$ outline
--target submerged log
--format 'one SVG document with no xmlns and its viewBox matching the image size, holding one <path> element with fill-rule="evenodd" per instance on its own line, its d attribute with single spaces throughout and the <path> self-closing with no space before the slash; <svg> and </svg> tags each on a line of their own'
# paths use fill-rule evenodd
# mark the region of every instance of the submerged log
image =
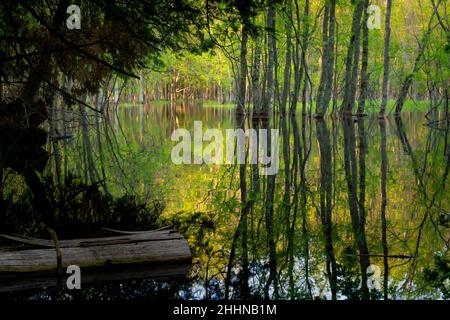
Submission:
<svg viewBox="0 0 450 320">
<path fill-rule="evenodd" d="M 164 280 L 171 280 L 185 277 L 190 268 L 190 263 L 178 263 L 174 264 L 167 264 L 142 267 L 124 268 L 108 269 L 98 269 L 94 272 L 84 272 L 82 269 L 81 278 L 81 285 L 82 289 L 86 284 L 104 282 L 123 281 L 141 279 Z M 25 290 L 39 289 L 43 289 L 51 287 L 56 287 L 58 284 L 58 280 L 55 274 L 47 274 L 35 275 L 19 273 L 17 274 L 11 274 L 6 277 L 0 275 L 0 293 Z M 63 285 L 69 275 L 63 275 Z"/>
</svg>

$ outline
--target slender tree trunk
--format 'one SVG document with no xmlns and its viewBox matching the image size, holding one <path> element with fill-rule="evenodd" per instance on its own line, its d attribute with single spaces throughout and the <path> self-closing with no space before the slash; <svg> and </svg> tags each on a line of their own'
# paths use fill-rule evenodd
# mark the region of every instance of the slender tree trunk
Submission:
<svg viewBox="0 0 450 320">
<path fill-rule="evenodd" d="M 335 35 L 336 40 L 335 41 L 335 57 L 334 68 L 333 87 L 333 114 L 336 114 L 338 110 L 338 77 L 338 58 L 339 38 L 338 23 L 336 20 L 336 27 L 335 25 L 336 30 Z"/>
<path fill-rule="evenodd" d="M 285 25 L 286 29 L 286 53 L 284 71 L 284 80 L 283 89 L 282 93 L 281 98 L 280 112 L 282 117 L 284 117 L 286 113 L 286 107 L 289 93 L 290 89 L 291 69 L 291 52 L 292 40 L 291 42 L 292 34 L 292 8 L 291 1 L 288 1 L 286 8 L 286 13 L 288 17 L 287 17 Z"/>
<path fill-rule="evenodd" d="M 446 121 L 449 122 L 450 122 L 449 104 L 449 91 L 448 87 L 446 88 L 444 88 L 444 105 Z"/>
<path fill-rule="evenodd" d="M 382 98 L 380 112 L 380 116 L 384 116 L 386 110 L 388 95 L 389 70 L 390 64 L 389 58 L 390 42 L 390 35 L 391 31 L 390 26 L 390 21 L 392 4 L 392 0 L 387 0 L 387 8 L 385 22 L 384 48 L 384 69 L 383 73 L 382 94 Z"/>
<path fill-rule="evenodd" d="M 274 2 L 270 2 L 268 9 L 267 17 L 268 37 L 268 58 L 266 76 L 267 81 L 266 88 L 266 92 L 264 102 L 264 116 L 268 117 L 273 109 L 273 100 L 275 89 L 275 85 L 274 76 L 276 61 L 276 54 L 275 21 L 276 17 L 275 4 Z"/>
<path fill-rule="evenodd" d="M 292 95 L 291 108 L 291 114 L 295 114 L 297 109 L 297 104 L 299 100 L 299 97 L 302 80 L 304 79 L 304 87 L 302 91 L 302 113 L 305 114 L 306 112 L 306 100 L 307 69 L 306 60 L 306 55 L 308 47 L 309 27 L 309 23 L 307 19 L 309 16 L 309 0 L 306 0 L 302 18 L 300 15 L 298 0 L 295 0 L 295 7 L 297 27 L 297 32 L 300 32 L 301 21 L 303 17 L 303 22 L 302 45 L 300 45 L 300 40 L 298 36 L 296 37 L 295 48 L 295 54 L 293 59 L 294 63 L 294 87 Z M 299 57 L 300 48 L 301 46 L 301 52 Z"/>
<path fill-rule="evenodd" d="M 102 177 L 102 185 L 105 192 L 108 193 L 107 185 L 106 182 L 105 161 L 104 162 L 103 146 L 101 134 L 101 129 L 100 124 L 103 119 L 100 114 L 96 112 L 95 115 L 95 124 L 96 128 L 97 144 L 98 152 L 100 160 L 100 166 Z M 102 111 L 104 110 L 103 105 L 104 99 L 100 89 L 100 99 L 98 96 L 96 99 L 96 106 L 97 110 L 101 110 Z"/>
<path fill-rule="evenodd" d="M 341 113 L 345 115 L 351 115 L 353 108 L 355 100 L 356 88 L 357 74 L 359 59 L 360 35 L 361 17 L 364 5 L 364 0 L 359 0 L 354 10 L 352 22 L 351 36 L 350 41 L 348 48 L 346 62 L 345 82 L 344 91 L 343 103 L 341 109 Z"/>
<path fill-rule="evenodd" d="M 261 104 L 261 93 L 260 95 L 261 89 L 260 76 L 261 54 L 261 37 L 257 34 L 255 30 L 252 33 L 252 38 L 255 45 L 253 61 L 252 72 L 252 92 L 253 112 L 254 114 L 260 110 Z"/>
<path fill-rule="evenodd" d="M 82 134 L 83 140 L 83 146 L 85 157 L 85 170 L 86 174 L 85 175 L 86 181 L 89 179 L 92 184 L 98 182 L 98 174 L 96 170 L 94 161 L 92 155 L 92 147 L 89 135 L 89 131 L 87 113 L 85 106 L 80 105 L 81 123 Z M 88 98 L 87 101 L 89 103 Z"/>
<path fill-rule="evenodd" d="M 251 80 L 252 78 L 252 100 L 253 106 L 252 110 L 253 114 L 253 128 L 258 132 L 259 124 L 257 114 L 261 108 L 261 85 L 260 76 L 261 54 L 261 37 L 257 33 L 255 29 L 253 29 L 252 36 L 253 41 L 255 44 Z M 260 188 L 258 168 L 258 164 L 251 164 L 252 174 L 252 191 L 254 197 L 258 193 Z"/>
<path fill-rule="evenodd" d="M 325 113 L 327 109 L 331 98 L 334 66 L 334 46 L 335 14 L 335 0 L 330 0 L 326 2 L 325 13 L 323 24 L 323 43 L 322 66 L 321 78 L 318 90 L 316 104 L 316 117 L 321 118 Z"/>
<path fill-rule="evenodd" d="M 240 61 L 239 76 L 237 90 L 238 88 L 237 97 L 237 108 L 236 112 L 241 114 L 245 114 L 245 107 L 246 87 L 247 65 L 247 53 L 248 31 L 248 26 L 245 24 L 243 24 L 241 34 L 241 44 Z"/>
<path fill-rule="evenodd" d="M 61 188 L 62 184 L 61 161 L 61 154 L 60 149 L 58 143 L 58 137 L 57 118 L 56 120 L 57 114 L 56 97 L 53 93 L 51 100 L 51 116 L 49 121 L 52 140 L 52 144 L 55 163 L 55 168 L 57 184 Z"/>
<path fill-rule="evenodd" d="M 367 9 L 369 5 L 369 0 L 364 0 L 364 6 L 363 10 L 364 12 L 364 16 L 362 26 L 363 30 L 362 51 L 361 77 L 360 88 L 360 94 L 358 102 L 358 110 L 357 112 L 360 116 L 364 114 L 366 98 L 367 98 L 368 84 L 368 77 L 367 70 L 368 66 L 369 44 L 369 35 L 367 23 L 368 17 Z"/>
</svg>

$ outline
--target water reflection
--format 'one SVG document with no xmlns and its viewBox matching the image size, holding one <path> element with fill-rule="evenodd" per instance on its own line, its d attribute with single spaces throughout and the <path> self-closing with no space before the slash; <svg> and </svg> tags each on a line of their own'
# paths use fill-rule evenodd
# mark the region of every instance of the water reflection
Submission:
<svg viewBox="0 0 450 320">
<path fill-rule="evenodd" d="M 120 106 L 111 121 L 119 146 L 126 142 L 126 149 L 121 156 L 121 182 L 113 179 L 108 187 L 113 192 L 126 183 L 134 182 L 136 192 L 144 195 L 150 192 L 162 198 L 166 206 L 159 220 L 164 224 L 172 224 L 187 237 L 194 255 L 194 262 L 188 279 L 183 281 L 139 282 L 139 288 L 127 290 L 111 285 L 115 299 L 141 296 L 165 296 L 200 299 L 237 298 L 336 299 L 448 298 L 445 284 L 430 280 L 426 275 L 434 272 L 439 280 L 446 269 L 436 263 L 440 258 L 448 268 L 450 194 L 447 182 L 450 164 L 450 143 L 448 124 L 437 128 L 422 126 L 424 114 L 405 114 L 400 118 L 379 119 L 373 116 L 362 118 L 316 120 L 303 115 L 260 120 L 235 115 L 230 108 L 168 104 L 164 105 Z M 258 164 L 224 165 L 173 165 L 170 160 L 172 130 L 180 127 L 192 130 L 194 121 L 200 121 L 208 128 L 280 128 L 280 169 L 276 175 L 264 176 L 258 174 Z M 84 289 L 77 297 L 92 298 L 101 289 L 97 285 Z M 106 177 L 118 176 L 113 165 L 105 165 Z M 123 286 L 134 286 L 124 281 Z"/>
</svg>

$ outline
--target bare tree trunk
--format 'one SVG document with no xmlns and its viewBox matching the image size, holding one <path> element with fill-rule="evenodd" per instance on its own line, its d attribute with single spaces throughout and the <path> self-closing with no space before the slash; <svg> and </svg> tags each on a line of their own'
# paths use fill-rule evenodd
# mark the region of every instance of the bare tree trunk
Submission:
<svg viewBox="0 0 450 320">
<path fill-rule="evenodd" d="M 269 297 L 268 293 L 271 285 L 273 284 L 274 293 L 274 297 L 278 298 L 278 283 L 276 265 L 276 258 L 275 239 L 273 218 L 274 212 L 275 175 L 276 174 L 268 175 L 267 182 L 267 186 L 265 206 L 265 218 L 268 242 L 269 256 L 269 277 L 264 289 L 265 298 Z M 274 77 L 274 71 L 276 63 L 276 50 L 275 27 L 276 12 L 275 10 L 275 2 L 270 2 L 267 15 L 268 24 L 268 54 L 267 77 L 267 86 L 264 109 L 264 116 L 268 117 L 273 109 L 271 109 L 275 86 Z M 263 122 L 263 129 L 267 129 L 267 154 L 271 156 L 273 151 L 272 144 L 272 140 L 270 130 L 269 119 L 265 119 Z"/>
<path fill-rule="evenodd" d="M 108 193 L 108 191 L 106 181 L 105 165 L 104 161 L 103 146 L 101 135 L 101 132 L 100 123 L 102 119 L 100 114 L 96 112 L 95 115 L 96 134 L 97 138 L 97 144 L 100 161 L 100 167 L 102 175 L 102 185 L 105 192 Z M 103 96 L 100 92 L 100 98 L 98 96 L 96 99 L 96 109 L 99 110 L 103 111 L 103 103 L 104 101 Z"/>
<path fill-rule="evenodd" d="M 383 75 L 382 94 L 382 98 L 380 112 L 380 116 L 384 116 L 386 110 L 388 94 L 389 71 L 389 67 L 390 61 L 389 62 L 390 39 L 390 32 L 391 34 L 390 21 L 392 4 L 392 0 L 387 0 L 387 8 L 385 22 L 384 48 L 384 68 Z"/>
<path fill-rule="evenodd" d="M 261 107 L 261 89 L 260 76 L 261 54 L 261 38 L 254 29 L 252 33 L 252 38 L 255 45 L 252 70 L 252 90 L 253 114 L 257 113 Z"/>
<path fill-rule="evenodd" d="M 280 113 L 283 118 L 286 113 L 286 107 L 289 93 L 290 89 L 291 69 L 291 52 L 292 40 L 291 42 L 292 34 L 292 4 L 289 0 L 286 6 L 286 11 L 287 17 L 285 25 L 286 29 L 286 51 L 284 71 L 284 80 L 283 89 L 281 97 Z"/>
<path fill-rule="evenodd" d="M 444 105 L 446 121 L 449 122 L 450 122 L 449 104 L 449 91 L 448 87 L 446 88 L 444 88 Z"/>
<path fill-rule="evenodd" d="M 331 98 L 333 78 L 334 54 L 334 41 L 335 19 L 335 0 L 328 0 L 325 5 L 325 14 L 323 22 L 323 43 L 322 66 L 321 77 L 318 90 L 316 104 L 316 118 L 322 118 L 328 108 L 329 103 Z"/>
<path fill-rule="evenodd" d="M 90 140 L 87 114 L 85 106 L 80 105 L 81 123 L 82 134 L 83 140 L 83 146 L 85 157 L 85 178 L 87 183 L 88 177 L 92 184 L 98 182 L 98 174 L 96 171 L 95 164 L 92 155 L 92 146 Z"/>
<path fill-rule="evenodd" d="M 57 114 L 56 97 L 53 93 L 51 100 L 51 113 L 50 111 L 51 116 L 49 121 L 52 140 L 53 153 L 55 162 L 55 168 L 57 184 L 61 188 L 62 184 L 61 161 L 61 154 L 58 143 L 58 137 L 57 118 Z"/>
<path fill-rule="evenodd" d="M 357 4 L 354 10 L 352 22 L 352 28 L 350 42 L 348 48 L 346 62 L 345 82 L 344 91 L 343 103 L 341 109 L 341 113 L 345 115 L 351 115 L 355 101 L 357 74 L 359 59 L 361 17 L 363 9 L 364 4 L 363 0 L 360 0 Z"/>
<path fill-rule="evenodd" d="M 358 110 L 357 112 L 360 116 L 364 114 L 366 98 L 367 98 L 368 82 L 368 76 L 367 71 L 368 63 L 369 47 L 368 49 L 369 44 L 368 29 L 367 23 L 368 17 L 367 9 L 369 5 L 369 0 L 364 0 L 364 8 L 363 6 L 364 16 L 362 26 L 363 30 L 362 53 L 361 75 L 360 90 L 360 94 L 358 102 Z"/>
<path fill-rule="evenodd" d="M 270 2 L 268 9 L 267 19 L 268 35 L 268 58 L 266 75 L 267 83 L 266 92 L 264 102 L 263 116 L 268 117 L 273 109 L 272 107 L 275 88 L 274 76 L 276 61 L 276 49 L 275 26 L 275 21 L 276 17 L 275 4 L 274 2 Z"/>
<path fill-rule="evenodd" d="M 335 43 L 335 60 L 334 67 L 333 88 L 333 102 L 332 100 L 333 106 L 333 114 L 336 114 L 338 110 L 338 89 L 339 91 L 338 84 L 338 58 L 339 38 L 338 23 L 336 20 L 336 27 L 335 25 L 336 30 L 335 35 L 336 38 Z"/>
<path fill-rule="evenodd" d="M 252 36 L 253 41 L 255 44 L 252 71 L 251 77 L 252 81 L 252 102 L 253 106 L 252 110 L 253 114 L 253 128 L 257 131 L 259 127 L 259 123 L 256 115 L 257 115 L 261 108 L 261 84 L 260 77 L 261 55 L 261 37 L 256 31 L 253 27 Z M 252 180 L 252 191 L 254 196 L 259 192 L 260 186 L 260 182 L 258 170 L 258 164 L 251 164 Z"/>
<path fill-rule="evenodd" d="M 247 53 L 248 31 L 248 26 L 245 24 L 243 24 L 241 34 L 241 42 L 240 63 L 239 74 L 237 90 L 237 108 L 236 112 L 241 114 L 245 114 L 245 107 L 246 87 L 247 65 Z"/>
<path fill-rule="evenodd" d="M 298 0 L 295 0 L 296 24 L 297 25 L 296 29 L 299 33 L 302 19 L 303 21 L 302 44 L 300 41 L 298 34 L 296 34 L 295 49 L 295 54 L 293 58 L 294 66 L 294 87 L 292 95 L 290 110 L 290 114 L 296 114 L 297 106 L 299 100 L 301 84 L 305 74 L 304 87 L 302 97 L 302 101 L 303 109 L 305 109 L 306 89 L 307 80 L 306 73 L 307 75 L 306 55 L 308 46 L 309 28 L 309 23 L 307 19 L 309 16 L 309 0 L 306 0 L 302 18 L 300 15 Z M 301 54 L 300 51 L 300 46 L 301 48 Z"/>
</svg>

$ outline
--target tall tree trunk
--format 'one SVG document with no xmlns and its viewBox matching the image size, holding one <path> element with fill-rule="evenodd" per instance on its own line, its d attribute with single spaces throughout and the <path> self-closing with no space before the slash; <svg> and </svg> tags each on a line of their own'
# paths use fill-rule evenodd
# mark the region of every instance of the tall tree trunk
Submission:
<svg viewBox="0 0 450 320">
<path fill-rule="evenodd" d="M 254 27 L 252 33 L 252 38 L 255 45 L 254 51 L 252 71 L 251 77 L 252 81 L 252 92 L 253 114 L 254 114 L 260 110 L 261 106 L 261 89 L 260 76 L 261 54 L 261 38 L 258 34 Z"/>
<path fill-rule="evenodd" d="M 449 91 L 448 87 L 446 88 L 444 88 L 444 103 L 445 115 L 447 123 L 450 122 L 449 104 Z"/>
<path fill-rule="evenodd" d="M 284 71 L 284 79 L 282 95 L 281 94 L 280 110 L 281 116 L 284 117 L 286 113 L 286 107 L 289 93 L 290 89 L 291 69 L 291 53 L 292 39 L 291 41 L 292 35 L 292 5 L 290 0 L 288 0 L 288 4 L 286 6 L 286 11 L 287 17 L 285 25 L 286 31 L 286 51 Z"/>
<path fill-rule="evenodd" d="M 390 32 L 391 34 L 390 21 L 392 4 L 392 0 L 387 0 L 387 8 L 385 22 L 384 48 L 384 69 L 383 73 L 382 94 L 382 98 L 380 112 L 380 116 L 384 116 L 386 110 L 388 95 L 389 70 L 390 60 L 389 62 L 390 39 Z"/>
<path fill-rule="evenodd" d="M 252 33 L 252 38 L 255 45 L 251 78 L 252 80 L 252 102 L 253 106 L 252 110 L 253 114 L 252 121 L 253 119 L 253 128 L 258 132 L 259 127 L 259 123 L 257 115 L 261 108 L 261 85 L 260 76 L 261 54 L 261 36 L 257 33 L 255 28 L 253 28 Z M 254 197 L 259 192 L 260 186 L 260 182 L 258 170 L 258 163 L 254 164 L 251 164 L 252 180 L 252 193 Z"/>
<path fill-rule="evenodd" d="M 359 0 L 354 10 L 352 22 L 351 35 L 350 42 L 348 48 L 346 62 L 345 82 L 344 91 L 343 103 L 341 109 L 341 113 L 345 115 L 351 115 L 353 108 L 355 100 L 356 89 L 357 73 L 359 61 L 360 36 L 361 18 L 364 5 L 364 0 Z"/>
<path fill-rule="evenodd" d="M 101 129 L 100 124 L 103 119 L 101 115 L 97 111 L 95 114 L 95 123 L 97 140 L 97 144 L 98 152 L 100 160 L 100 166 L 102 177 L 102 185 L 105 192 L 108 193 L 107 185 L 106 182 L 105 161 L 104 162 L 103 144 L 101 134 Z M 100 90 L 100 94 L 99 95 L 100 97 L 97 96 L 96 101 L 96 106 L 95 104 L 96 109 L 102 111 L 103 114 L 104 106 L 104 100 L 102 92 L 102 90 Z"/>
<path fill-rule="evenodd" d="M 268 56 L 266 76 L 267 81 L 266 86 L 266 92 L 264 102 L 264 107 L 263 112 L 265 117 L 268 117 L 273 109 L 273 100 L 275 89 L 275 84 L 274 77 L 276 62 L 276 51 L 275 22 L 276 18 L 275 3 L 271 1 L 268 8 L 267 18 L 268 38 Z"/>
<path fill-rule="evenodd" d="M 368 77 L 367 70 L 368 66 L 369 44 L 369 35 L 367 23 L 368 17 L 367 9 L 369 5 L 369 0 L 364 0 L 364 8 L 363 6 L 364 16 L 362 26 L 363 30 L 362 51 L 362 56 L 360 88 L 360 94 L 358 102 L 358 110 L 357 112 L 360 116 L 364 114 L 366 98 L 367 98 L 368 84 Z"/>
<path fill-rule="evenodd" d="M 89 182 L 93 184 L 99 181 L 98 175 L 93 158 L 92 153 L 92 147 L 89 135 L 89 127 L 88 122 L 87 111 L 85 106 L 80 105 L 81 122 L 81 126 L 83 143 L 83 150 L 85 158 L 85 178 L 86 182 L 91 181 Z M 86 100 L 89 105 L 89 96 Z"/>
<path fill-rule="evenodd" d="M 302 43 L 301 45 L 300 40 L 297 34 L 295 44 L 295 54 L 293 58 L 294 66 L 294 86 L 290 110 L 291 114 L 295 114 L 297 109 L 297 104 L 299 99 L 300 91 L 302 80 L 304 77 L 304 87 L 302 91 L 302 109 L 305 109 L 306 89 L 307 80 L 306 73 L 307 75 L 306 55 L 308 46 L 309 28 L 309 23 L 307 19 L 309 16 L 309 0 L 306 0 L 303 13 L 303 16 L 300 16 L 300 12 L 299 7 L 298 0 L 295 0 L 295 5 L 297 32 L 299 32 L 301 26 L 300 22 L 303 21 Z M 301 48 L 301 54 L 300 51 L 300 46 Z"/>
<path fill-rule="evenodd" d="M 247 53 L 248 31 L 248 26 L 245 24 L 243 24 L 241 34 L 241 47 L 240 58 L 239 77 L 237 83 L 238 83 L 237 88 L 237 108 L 236 112 L 241 114 L 245 114 L 245 107 L 246 87 L 247 65 Z"/>
<path fill-rule="evenodd" d="M 323 23 L 323 40 L 322 68 L 321 77 L 318 90 L 316 104 L 316 117 L 321 118 L 325 113 L 327 109 L 331 98 L 334 66 L 334 46 L 335 14 L 335 0 L 328 0 L 326 3 L 324 20 Z"/>
<path fill-rule="evenodd" d="M 333 88 L 333 102 L 332 100 L 333 106 L 333 114 L 336 114 L 338 111 L 338 89 L 339 91 L 338 84 L 338 58 L 339 38 L 338 24 L 336 20 L 336 27 L 335 25 L 336 30 L 335 35 L 335 58 L 334 67 Z"/>
<path fill-rule="evenodd" d="M 275 239 L 273 218 L 274 212 L 275 174 L 268 175 L 265 208 L 265 217 L 269 254 L 269 277 L 264 289 L 265 297 L 269 297 L 268 293 L 271 285 L 273 284 L 274 293 L 274 297 L 278 298 L 278 286 L 276 264 L 276 258 Z M 268 34 L 268 53 L 267 76 L 267 86 L 264 107 L 264 116 L 268 118 L 272 110 L 272 100 L 274 96 L 275 85 L 274 76 L 274 72 L 276 64 L 276 49 L 275 26 L 276 13 L 275 8 L 275 2 L 271 1 L 268 8 L 267 18 Z M 273 149 L 272 146 L 272 140 L 270 132 L 270 123 L 269 119 L 264 119 L 262 127 L 268 131 L 267 138 L 267 154 L 272 156 Z"/>
<path fill-rule="evenodd" d="M 57 112 L 56 97 L 54 93 L 51 98 L 51 110 L 50 114 L 51 116 L 49 121 L 52 140 L 53 153 L 55 162 L 55 167 L 56 179 L 57 183 L 60 188 L 62 187 L 62 183 L 61 162 L 61 154 L 60 149 L 58 143 L 58 137 L 57 116 Z"/>
</svg>

